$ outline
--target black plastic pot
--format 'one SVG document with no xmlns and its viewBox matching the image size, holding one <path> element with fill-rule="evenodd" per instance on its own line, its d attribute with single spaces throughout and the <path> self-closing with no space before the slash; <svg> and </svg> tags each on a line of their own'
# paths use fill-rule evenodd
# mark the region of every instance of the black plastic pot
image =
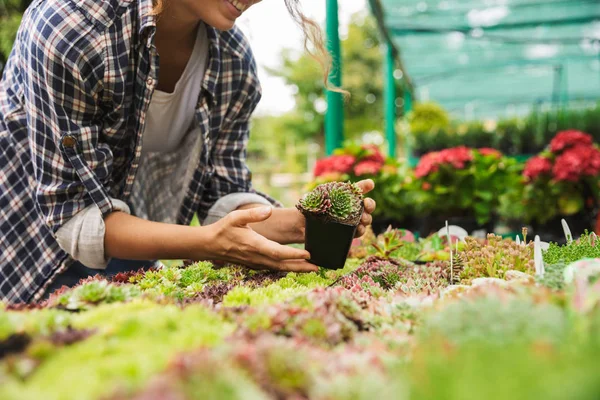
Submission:
<svg viewBox="0 0 600 400">
<path fill-rule="evenodd" d="M 350 225 L 334 222 L 326 222 L 309 214 L 306 218 L 305 241 L 305 247 L 311 256 L 309 262 L 324 268 L 331 269 L 340 269 L 344 267 L 351 245 L 357 229 L 358 225 Z"/>
</svg>

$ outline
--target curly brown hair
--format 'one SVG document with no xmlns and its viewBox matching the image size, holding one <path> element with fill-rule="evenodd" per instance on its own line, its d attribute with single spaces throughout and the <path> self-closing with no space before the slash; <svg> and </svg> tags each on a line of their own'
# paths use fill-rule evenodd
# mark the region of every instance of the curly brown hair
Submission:
<svg viewBox="0 0 600 400">
<path fill-rule="evenodd" d="M 328 79 L 332 64 L 331 56 L 325 47 L 323 37 L 322 31 L 317 23 L 311 19 L 305 16 L 300 7 L 300 0 L 284 0 L 286 7 L 292 18 L 300 27 L 304 34 L 304 49 L 310 55 L 320 64 L 324 72 L 324 76 L 323 81 L 327 89 L 348 96 L 348 92 L 332 85 Z M 154 6 L 153 14 L 158 15 L 162 13 L 168 0 L 153 0 Z"/>
</svg>

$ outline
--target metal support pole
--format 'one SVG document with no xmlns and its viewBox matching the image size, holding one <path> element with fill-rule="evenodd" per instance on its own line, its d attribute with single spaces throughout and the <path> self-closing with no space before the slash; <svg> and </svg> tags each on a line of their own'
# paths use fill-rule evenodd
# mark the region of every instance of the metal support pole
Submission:
<svg viewBox="0 0 600 400">
<path fill-rule="evenodd" d="M 556 110 L 560 109 L 561 93 L 562 84 L 563 76 L 563 65 L 556 65 L 554 68 L 554 77 L 553 84 L 552 99 L 553 105 Z"/>
<path fill-rule="evenodd" d="M 331 84 L 337 87 L 341 87 L 342 81 L 342 73 L 341 56 L 339 34 L 338 7 L 338 0 L 327 0 L 326 7 L 326 21 L 327 47 L 332 59 L 332 68 L 329 76 L 329 80 Z M 325 134 L 326 154 L 329 155 L 337 148 L 341 147 L 344 138 L 343 129 L 343 101 L 342 94 L 331 91 L 327 91 L 327 110 L 325 122 Z"/>
<path fill-rule="evenodd" d="M 388 147 L 388 153 L 389 157 L 394 158 L 396 157 L 396 133 L 395 129 L 396 115 L 396 91 L 394 73 L 394 58 L 392 45 L 389 42 L 387 45 L 385 61 L 385 91 L 384 93 L 386 136 Z"/>
</svg>

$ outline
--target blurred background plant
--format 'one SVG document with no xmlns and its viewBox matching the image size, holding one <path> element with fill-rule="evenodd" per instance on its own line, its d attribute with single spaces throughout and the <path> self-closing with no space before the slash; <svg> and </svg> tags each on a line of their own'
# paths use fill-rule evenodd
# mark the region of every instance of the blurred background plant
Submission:
<svg viewBox="0 0 600 400">
<path fill-rule="evenodd" d="M 23 13 L 31 2 L 31 0 L 0 0 L 0 75 L 1 77 L 4 65 L 12 49 L 14 40 L 22 18 Z"/>
<path fill-rule="evenodd" d="M 557 235 L 561 235 L 560 219 L 566 218 L 574 230 L 579 234 L 586 229 L 593 230 L 597 215 L 600 192 L 600 148 L 593 140 L 592 136 L 580 131 L 570 130 L 560 132 L 552 139 L 546 149 L 527 161 L 522 170 L 519 184 L 506 186 L 501 201 L 500 213 L 506 218 L 532 224 L 536 232 L 549 231 L 558 231 Z"/>
</svg>

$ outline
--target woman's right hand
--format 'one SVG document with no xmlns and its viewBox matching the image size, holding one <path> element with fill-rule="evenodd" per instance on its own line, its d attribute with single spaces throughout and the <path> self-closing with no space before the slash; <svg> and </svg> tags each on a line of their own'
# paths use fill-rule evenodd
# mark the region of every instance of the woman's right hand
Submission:
<svg viewBox="0 0 600 400">
<path fill-rule="evenodd" d="M 272 207 L 261 207 L 234 211 L 215 223 L 201 228 L 207 230 L 208 244 L 201 250 L 204 256 L 208 253 L 211 260 L 220 260 L 245 265 L 253 269 L 266 269 L 282 271 L 307 272 L 318 271 L 318 267 L 308 262 L 310 255 L 306 250 L 294 248 L 277 243 L 268 239 L 254 231 L 248 224 L 264 221 L 269 218 L 272 212 Z"/>
</svg>

